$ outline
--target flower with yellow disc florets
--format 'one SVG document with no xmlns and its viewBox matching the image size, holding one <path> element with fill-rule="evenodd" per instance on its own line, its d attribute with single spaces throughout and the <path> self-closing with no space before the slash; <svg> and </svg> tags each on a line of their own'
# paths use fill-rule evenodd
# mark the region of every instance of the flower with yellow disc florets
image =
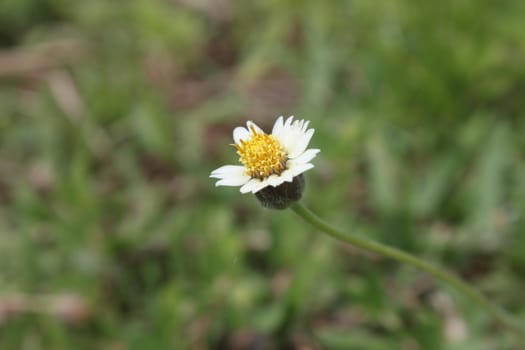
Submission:
<svg viewBox="0 0 525 350">
<path fill-rule="evenodd" d="M 216 186 L 240 186 L 240 192 L 245 193 L 251 192 L 255 194 L 262 204 L 268 207 L 282 209 L 301 198 L 304 185 L 304 180 L 302 173 L 314 167 L 310 162 L 320 150 L 316 149 L 306 149 L 314 133 L 314 129 L 308 129 L 309 121 L 295 120 L 290 116 L 285 122 L 283 117 L 279 117 L 273 127 L 271 134 L 267 134 L 251 121 L 247 121 L 247 127 L 236 127 L 233 132 L 234 145 L 240 157 L 239 161 L 244 165 L 227 165 L 214 170 L 209 177 L 217 178 Z"/>
</svg>

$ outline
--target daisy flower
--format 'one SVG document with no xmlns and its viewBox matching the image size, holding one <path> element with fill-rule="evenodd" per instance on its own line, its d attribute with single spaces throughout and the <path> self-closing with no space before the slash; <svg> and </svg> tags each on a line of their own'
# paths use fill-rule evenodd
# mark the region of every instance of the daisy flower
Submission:
<svg viewBox="0 0 525 350">
<path fill-rule="evenodd" d="M 306 149 L 314 133 L 314 129 L 308 129 L 309 122 L 304 120 L 294 120 L 293 115 L 284 121 L 282 116 L 276 120 L 271 134 L 267 134 L 253 122 L 248 121 L 246 127 L 236 127 L 233 131 L 234 146 L 237 150 L 241 165 L 225 165 L 213 171 L 209 177 L 220 179 L 216 182 L 216 186 L 240 186 L 240 193 L 256 193 L 268 187 L 278 187 L 286 183 L 293 183 L 294 179 L 306 171 L 314 167 L 310 162 L 320 150 L 316 149 Z"/>
</svg>

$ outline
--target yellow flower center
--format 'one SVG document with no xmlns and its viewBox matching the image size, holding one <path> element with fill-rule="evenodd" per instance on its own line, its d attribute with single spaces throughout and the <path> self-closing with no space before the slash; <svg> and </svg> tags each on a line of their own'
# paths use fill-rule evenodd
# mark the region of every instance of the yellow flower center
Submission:
<svg viewBox="0 0 525 350">
<path fill-rule="evenodd" d="M 254 178 L 266 178 L 273 174 L 280 175 L 285 168 L 287 158 L 282 146 L 279 141 L 275 136 L 262 133 L 258 133 L 252 126 L 251 130 L 252 134 L 248 140 L 241 140 L 239 144 L 234 144 L 240 157 L 240 162 L 246 167 L 248 175 Z"/>
</svg>

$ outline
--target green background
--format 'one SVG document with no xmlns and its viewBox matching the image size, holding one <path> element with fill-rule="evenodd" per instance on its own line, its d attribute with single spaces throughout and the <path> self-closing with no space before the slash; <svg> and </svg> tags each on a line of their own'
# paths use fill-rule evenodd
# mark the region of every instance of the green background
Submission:
<svg viewBox="0 0 525 350">
<path fill-rule="evenodd" d="M 322 150 L 306 177 L 305 204 L 339 227 L 403 249 L 451 270 L 524 323 L 525 253 L 525 2 L 518 0 L 392 1 L 346 0 L 334 1 L 132 0 L 126 1 L 2 0 L 0 8 L 0 349 L 482 349 L 518 349 L 521 344 L 468 300 L 418 270 L 351 248 L 320 235 L 289 211 L 263 210 L 253 195 L 240 195 L 238 188 L 216 187 L 208 173 L 222 165 L 237 163 L 231 137 L 232 129 L 250 119 L 268 131 L 279 115 L 308 119 L 316 130 L 310 146 Z"/>
</svg>

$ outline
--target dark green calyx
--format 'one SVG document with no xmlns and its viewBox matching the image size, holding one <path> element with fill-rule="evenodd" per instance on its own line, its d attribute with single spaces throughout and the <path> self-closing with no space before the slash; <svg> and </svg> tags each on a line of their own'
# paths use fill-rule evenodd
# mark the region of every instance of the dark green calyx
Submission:
<svg viewBox="0 0 525 350">
<path fill-rule="evenodd" d="M 268 186 L 257 192 L 254 194 L 264 207 L 274 209 L 285 209 L 295 202 L 301 199 L 305 183 L 304 176 L 301 174 L 295 177 L 294 177 L 292 182 L 286 182 L 276 187 Z"/>
</svg>

